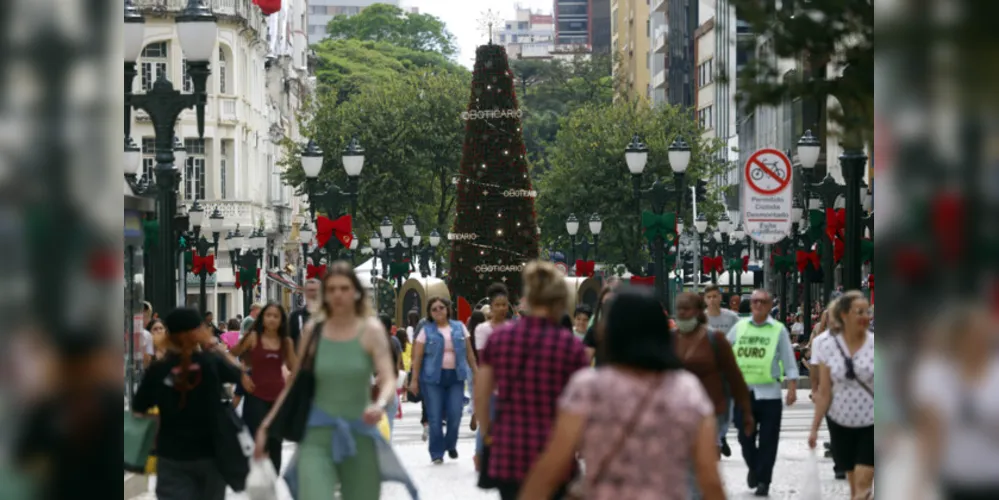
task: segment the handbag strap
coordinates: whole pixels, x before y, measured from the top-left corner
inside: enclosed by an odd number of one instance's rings
[[[637,424],[641,417],[645,412],[656,390],[662,385],[663,377],[657,376],[651,384],[645,395],[642,399],[612,448],[603,458],[595,469],[592,484],[599,482],[603,477],[607,467],[611,460],[618,455],[627,440],[633,432]]]
[[[319,340],[322,337],[325,321],[320,321],[315,324],[311,331],[312,336],[309,340],[309,344],[304,354],[304,358],[301,363],[301,367],[306,367],[313,370],[316,357]]]
[[[853,380],[858,383],[861,387],[866,392],[873,398],[875,397],[873,391],[866,383],[862,381],[856,373],[856,368],[854,364],[854,374],[855,376]],[[841,345],[839,340],[840,336],[834,336],[833,340],[842,357],[846,360],[848,359],[855,363],[853,357],[847,355],[845,351]]]

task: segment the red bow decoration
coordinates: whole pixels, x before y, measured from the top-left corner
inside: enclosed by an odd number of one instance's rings
[[[702,268],[704,273],[720,272],[724,272],[724,260],[722,256],[718,256],[714,257],[702,257]]]
[[[845,242],[841,239],[837,238],[833,240],[833,251],[834,260],[837,264],[842,260],[845,254]]]
[[[630,278],[630,282],[632,285],[647,286],[653,286],[655,278],[654,276],[645,277],[637,276],[633,276]]]
[[[925,275],[929,268],[930,264],[929,260],[923,251],[914,247],[906,247],[897,250],[895,256],[895,272],[908,281],[918,281]]]
[[[594,275],[595,269],[595,262],[591,261],[577,260],[575,266],[576,276],[590,277]]]
[[[335,234],[338,241],[342,244],[344,248],[348,248],[353,240],[352,231],[352,219],[350,215],[344,215],[335,220],[332,220],[324,216],[318,216],[316,222],[317,228],[316,237],[318,247],[323,248],[329,240]]]
[[[213,275],[216,271],[214,264],[214,255],[209,255],[205,257],[201,257],[196,254],[192,256],[192,273],[199,276],[203,268],[208,275]]]
[[[805,269],[808,263],[812,264],[813,269],[820,269],[821,264],[818,252],[814,251],[807,252],[800,250],[796,252],[796,262],[799,272],[804,272]]]
[[[748,264],[750,259],[748,255],[742,257],[742,272],[748,272]]]
[[[268,16],[281,10],[281,0],[253,0],[253,3],[259,7],[264,16]]]
[[[322,279],[326,275],[327,265],[315,265],[309,264],[307,267],[307,279],[311,279],[315,278]]]
[[[838,235],[845,229],[846,215],[845,209],[826,209],[826,233],[830,240],[835,240],[837,235]]]
[[[965,203],[960,194],[956,193],[942,193],[931,202],[931,214],[933,230],[935,234],[942,259],[949,265],[960,261],[965,247],[966,222],[965,211]]]
[[[874,299],[875,281],[874,274],[870,274],[868,278],[868,285],[870,292],[870,299],[871,305],[874,305]]]
[[[241,269],[236,273],[235,286],[238,290],[244,282],[252,286],[260,284],[259,275],[259,268],[252,268],[250,269]]]

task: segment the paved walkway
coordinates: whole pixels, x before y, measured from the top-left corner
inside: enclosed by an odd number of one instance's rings
[[[475,488],[476,475],[472,459],[474,448],[474,434],[468,429],[466,416],[458,447],[460,459],[447,461],[441,466],[432,466],[422,435],[419,405],[406,404],[403,409],[404,418],[397,422],[393,442],[398,454],[417,484],[422,498],[430,500],[496,500],[499,496],[494,492],[486,492]],[[796,499],[803,483],[805,470],[810,454],[807,445],[807,438],[813,410],[807,391],[799,391],[800,401],[793,407],[785,410],[782,425],[782,438],[770,498],[784,500]],[[745,485],[746,469],[741,457],[734,429],[728,439],[734,456],[723,460],[720,467],[730,500],[755,499]],[[849,490],[847,482],[834,480],[831,461],[820,457],[819,466],[824,500],[849,500]],[[408,496],[400,486],[389,484],[383,488],[381,500],[408,500]],[[286,461],[290,459],[294,449],[294,444],[286,443],[284,451]],[[291,500],[282,483],[279,487],[279,500]],[[230,492],[226,500],[245,500],[247,496]],[[143,500],[155,500],[155,495],[151,493],[136,498]],[[823,430],[819,437],[828,441],[828,434]],[[150,492],[154,489],[154,478],[150,482]]]

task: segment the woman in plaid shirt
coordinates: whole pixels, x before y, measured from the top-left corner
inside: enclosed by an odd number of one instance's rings
[[[573,373],[590,365],[584,346],[570,331],[559,324],[567,308],[568,290],[561,272],[548,262],[531,262],[524,271],[524,295],[529,309],[522,319],[495,330],[480,355],[480,366],[476,381],[476,410],[483,435],[489,436],[491,444],[488,475],[499,483],[499,492],[503,500],[516,499],[530,466],[541,452],[548,438],[557,410],[558,399]],[[490,419],[487,405],[494,390],[498,390],[495,425]],[[570,478],[567,474],[560,482],[567,483]],[[554,498],[562,498],[563,488]]]

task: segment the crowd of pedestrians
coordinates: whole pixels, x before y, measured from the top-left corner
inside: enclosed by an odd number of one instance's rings
[[[784,409],[796,403],[799,367],[810,368],[816,412],[807,445],[817,449],[820,426],[829,428],[831,456],[850,484],[852,500],[873,496],[875,351],[870,305],[860,292],[845,292],[824,310],[820,328],[807,338],[795,314],[787,326],[773,317],[774,299],[764,289],[728,300],[717,286],[678,295],[672,315],[648,289],[608,281],[593,308],[573,305],[563,275],[549,262],[527,264],[516,308],[512,291],[496,283],[465,325],[458,321],[448,297],[429,297],[424,311],[408,313],[404,328],[371,313],[367,294],[348,263],[332,264],[324,277],[304,284],[306,306],[288,314],[279,303],[256,304],[245,319],[237,318],[216,329],[197,311],[178,308],[159,321],[149,309],[147,369],[131,406],[138,415],[158,412],[160,424],[156,450],[157,498],[222,500],[226,485],[236,488],[221,463],[214,421],[223,405],[238,406],[257,459],[269,459],[297,499],[329,499],[334,491],[344,500],[378,499],[383,481],[401,482],[416,499],[418,492],[391,447],[392,426],[402,399],[421,404],[429,464],[459,459],[458,434],[464,420],[476,432],[475,463],[478,487],[497,491],[501,499],[556,499],[715,500],[727,498],[718,463],[733,452],[725,438],[733,426],[748,470],[745,485],[753,496],[768,497],[773,483]],[[299,443],[290,464],[282,464],[283,442]],[[795,353],[808,352],[801,365]],[[941,411],[927,404],[925,412]]]

